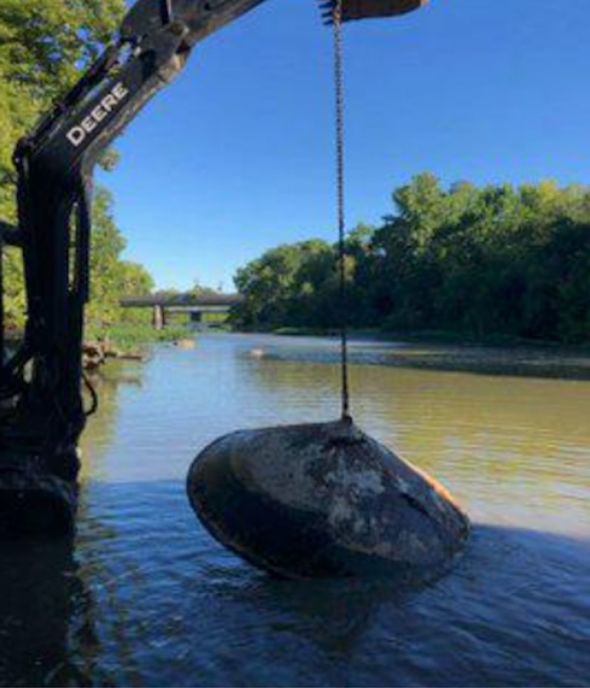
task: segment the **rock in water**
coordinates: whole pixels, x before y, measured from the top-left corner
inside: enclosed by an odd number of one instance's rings
[[[296,578],[373,574],[398,575],[409,582],[427,580],[441,574],[464,545],[469,533],[469,520],[443,486],[366,435],[351,422],[340,421],[332,423],[311,424],[234,432],[213,442],[195,460],[188,473],[187,488],[191,504],[205,527],[224,545],[255,565],[279,575]]]

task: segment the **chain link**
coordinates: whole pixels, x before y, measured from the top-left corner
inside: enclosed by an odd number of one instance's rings
[[[346,256],[345,235],[346,229],[345,206],[345,140],[344,117],[344,81],[342,27],[342,0],[335,0],[333,12],[335,111],[336,154],[337,217],[338,227],[338,259],[339,281],[341,360],[341,407],[342,419],[350,421],[350,402],[348,364],[348,327],[346,289]]]

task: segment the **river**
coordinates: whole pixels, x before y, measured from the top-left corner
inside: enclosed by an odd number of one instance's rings
[[[112,364],[100,385],[101,409],[89,424],[83,440],[84,464],[76,541],[2,545],[0,552],[0,685],[417,686],[588,685],[590,673],[590,382],[408,369],[383,365],[384,344],[353,345],[351,370],[354,416],[361,427],[442,481],[465,506],[476,526],[467,553],[448,576],[422,591],[400,591],[382,581],[321,581],[304,583],[275,580],[243,563],[212,540],[195,519],[184,493],[184,477],[194,455],[215,437],[238,428],[333,419],[338,413],[338,375],[334,341],[246,335],[203,334],[192,351],[157,345],[147,363]],[[252,349],[263,349],[264,356],[251,356]]]

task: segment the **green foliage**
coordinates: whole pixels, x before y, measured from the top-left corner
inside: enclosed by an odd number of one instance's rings
[[[93,210],[93,229],[91,241],[91,298],[87,310],[87,323],[90,330],[107,333],[115,323],[122,322],[142,324],[149,322],[149,312],[132,310],[127,311],[119,306],[119,302],[122,296],[137,296],[150,293],[154,285],[152,278],[146,270],[140,265],[122,260],[121,255],[126,245],[125,240],[116,226],[112,216],[112,200],[109,192],[104,189],[98,189],[94,199]]]
[[[158,342],[170,342],[187,337],[195,335],[186,325],[177,324],[167,326],[164,330],[157,331],[148,323],[140,323],[120,322],[110,327],[107,331],[95,328],[91,324],[87,332],[87,341],[94,341],[107,338],[112,347],[127,352],[135,350],[143,345]]]
[[[21,330],[24,324],[25,314],[25,298],[22,261],[20,251],[13,249],[4,249],[2,259],[3,274],[5,293],[4,297],[5,309],[5,317],[8,329]]]
[[[360,225],[347,239],[347,320],[352,326],[402,330],[449,330],[476,337],[503,335],[567,342],[590,342],[590,189],[579,186],[560,188],[551,181],[515,188],[509,185],[477,187],[464,181],[444,190],[432,174],[421,174],[393,193],[394,210],[377,229]],[[269,251],[237,272],[236,285],[246,300],[231,314],[235,326],[255,328],[299,327],[330,328],[339,322],[334,247],[318,241],[281,246]]]
[[[35,121],[54,101],[77,81],[81,73],[97,56],[120,22],[124,11],[124,0],[0,0],[0,190],[0,210],[6,218],[12,205],[14,171],[11,160],[12,151],[17,140],[32,127]]]
[[[235,280],[237,288],[246,298],[243,304],[236,307],[232,316],[235,323],[244,328],[257,327],[269,327],[287,324],[299,325],[312,318],[317,311],[325,308],[325,299],[330,300],[337,285],[334,256],[332,249],[326,242],[316,239],[292,245],[283,245],[268,251],[259,258],[238,271]]]

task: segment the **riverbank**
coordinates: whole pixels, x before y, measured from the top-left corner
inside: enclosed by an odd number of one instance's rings
[[[91,371],[103,366],[111,359],[138,361],[142,362],[146,360],[148,354],[147,349],[150,345],[160,343],[177,343],[185,348],[187,342],[192,342],[193,333],[188,326],[176,325],[157,330],[149,325],[130,323],[116,325],[105,330],[99,330],[88,327],[83,346],[83,366],[85,370]]]
[[[85,337],[85,341],[107,340],[114,347],[123,351],[161,342],[172,342],[186,337],[192,333],[188,326],[180,325],[168,326],[161,330],[156,330],[149,324],[121,323],[105,328],[88,327]]]
[[[158,331],[148,324],[126,323],[119,323],[108,327],[95,327],[91,325],[86,329],[82,351],[84,369],[88,371],[94,371],[106,364],[110,360],[118,360],[145,361],[148,355],[148,350],[151,345],[161,343],[177,343],[183,348],[187,348],[187,342],[192,340],[195,332],[186,325],[175,324]],[[9,351],[16,349],[22,340],[22,333],[17,331],[11,331],[7,339],[7,346]]]
[[[377,330],[352,330],[349,337],[351,344],[367,342],[383,343],[384,347],[375,362],[379,364],[418,369],[423,369],[561,379],[590,380],[590,345],[570,346],[498,336],[481,339],[464,338],[449,332],[409,332],[387,333]],[[340,334],[335,330],[313,330],[301,328],[283,328],[273,331],[274,335],[281,336],[333,338]]]

